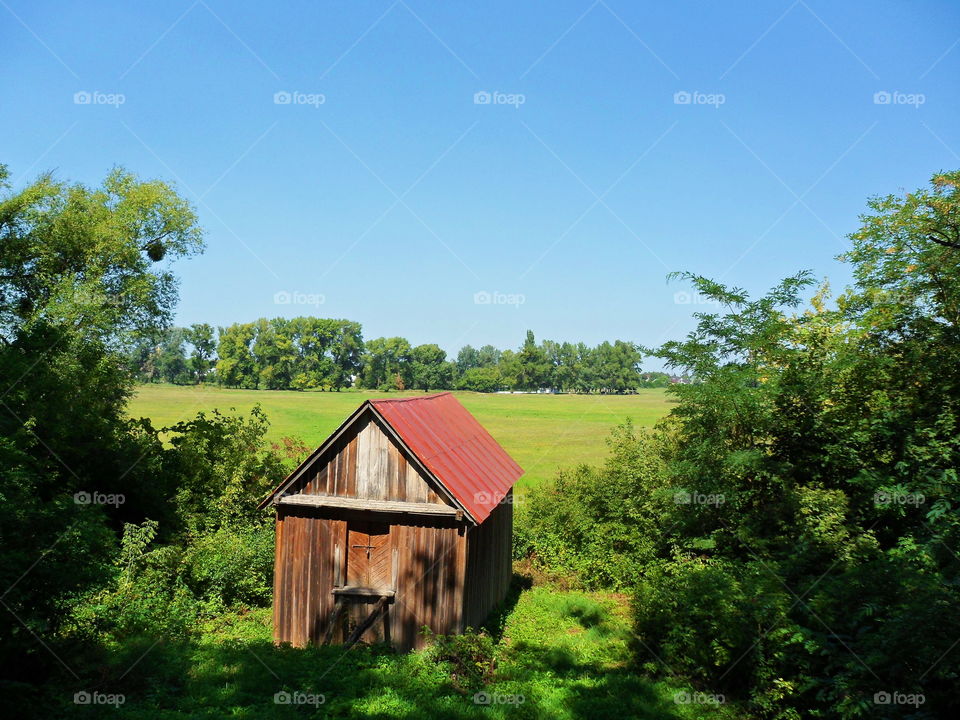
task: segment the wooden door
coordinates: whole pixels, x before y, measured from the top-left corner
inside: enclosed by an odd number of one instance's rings
[[[388,523],[382,523],[363,521],[349,521],[347,527],[347,566],[346,571],[347,585],[382,589],[391,588],[391,568],[390,527]]]

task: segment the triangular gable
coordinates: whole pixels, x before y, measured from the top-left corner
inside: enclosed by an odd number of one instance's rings
[[[257,506],[260,510],[286,496],[303,492],[305,487],[309,488],[320,476],[324,475],[323,469],[332,456],[339,455],[344,458],[347,454],[345,445],[351,443],[358,450],[360,435],[368,432],[375,425],[377,433],[383,436],[381,441],[393,444],[402,453],[403,458],[420,481],[425,483],[434,498],[433,502],[447,502],[473,520],[468,512],[410,449],[370,403],[366,400],[315,450],[305,459]],[[354,489],[359,499],[364,495],[362,488],[364,479],[358,475]],[[318,477],[313,476],[314,470],[318,471]],[[357,461],[354,456],[351,461]]]
[[[450,392],[433,395],[396,399],[367,400],[269,496],[260,504],[261,508],[273,502],[301,479],[304,473],[368,412],[377,420],[379,425],[404,451],[423,476],[433,481],[454,506],[462,510],[476,524],[482,523],[510,491],[524,471],[506,452],[466,408]]]

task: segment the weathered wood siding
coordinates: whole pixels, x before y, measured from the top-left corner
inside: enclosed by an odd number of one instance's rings
[[[424,645],[420,629],[425,625],[438,634],[458,633],[468,626],[477,627],[506,596],[511,576],[512,495],[479,527],[451,518],[430,518],[337,508],[278,506],[274,590],[274,640],[299,646],[322,642],[336,601],[333,589],[359,579],[354,573],[367,556],[351,545],[374,545],[370,565],[362,570],[363,578],[377,586],[396,577],[395,596],[385,617],[366,631],[361,639],[367,642],[389,642],[402,651]],[[287,492],[407,502],[451,504],[418,469],[415,463],[373,417],[367,416],[306,468],[302,478]],[[333,629],[331,642],[342,642],[369,613],[378,598],[352,599]],[[370,523],[388,523],[388,538],[370,539]],[[348,540],[348,525],[357,539],[356,543]]]
[[[389,642],[402,651],[422,646],[421,628],[426,625],[439,634],[455,633],[461,630],[466,552],[466,534],[462,525],[440,520],[421,524],[391,524],[389,534],[390,555],[397,561],[396,597],[390,605],[385,622],[378,622],[361,637],[366,642]],[[363,515],[355,512],[348,517],[324,517],[335,511],[306,508],[285,508],[278,513],[274,601],[274,640],[301,646],[322,641],[335,601],[333,590],[337,576],[346,578],[346,566],[336,567],[337,560],[344,562],[347,539],[346,528],[349,521]],[[342,642],[353,627],[360,623],[373,607],[374,598],[368,601],[351,600],[346,616],[337,623],[332,642]]]
[[[420,630],[425,625],[438,634],[449,634],[459,632],[461,624],[463,579],[465,570],[466,536],[462,527],[447,527],[419,525],[393,525],[392,532],[399,549],[399,576],[396,599],[390,610],[393,621],[391,628],[395,646],[402,649],[421,647],[425,642]]]
[[[276,641],[302,646],[322,639],[325,623],[333,608],[334,564],[336,546],[345,547],[346,524],[342,519],[320,518],[310,509],[291,508],[278,510],[276,559],[274,582],[274,636]]]
[[[467,569],[465,580],[463,621],[465,627],[478,627],[488,616],[493,609],[505,599],[512,576],[512,558],[513,496],[512,490],[481,525],[469,528],[467,532]]]
[[[337,441],[333,447],[315,460],[311,466],[305,469],[304,476],[299,485],[290,488],[290,492],[397,501],[446,504],[446,502],[422,475],[400,447],[380,426],[374,418],[368,416]]]

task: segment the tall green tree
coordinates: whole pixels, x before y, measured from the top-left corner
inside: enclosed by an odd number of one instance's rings
[[[523,344],[517,356],[517,373],[515,382],[518,389],[533,390],[548,387],[551,383],[551,367],[545,350],[536,343],[533,332],[528,330]]]
[[[217,382],[228,387],[256,388],[258,380],[252,349],[254,339],[256,335],[255,323],[238,323],[225,328],[219,328],[216,371]]]
[[[457,374],[461,375],[469,370],[480,366],[480,355],[477,349],[468,344],[461,348],[456,359],[456,366]]]
[[[403,389],[410,386],[412,382],[411,365],[410,361],[411,347],[408,341],[399,337],[377,338],[366,342],[366,350],[363,360],[362,381],[363,387],[374,389]]]
[[[362,357],[364,346],[362,335],[362,329],[360,323],[346,320],[338,320],[336,334],[331,351],[331,357],[333,361],[333,374],[331,380],[331,386],[338,391],[344,387],[349,387],[360,372],[362,367]]]
[[[166,382],[177,384],[188,384],[191,380],[191,375],[189,361],[186,355],[187,330],[179,327],[171,327],[159,333],[152,359],[155,367],[160,378]]]
[[[639,385],[640,379],[640,365],[642,358],[639,348],[632,343],[618,340],[613,343],[603,342],[594,349],[592,356],[595,377],[594,381],[597,385],[597,389],[605,392],[620,393],[635,391]]]
[[[502,357],[502,352],[492,345],[487,344],[481,347],[477,352],[477,367],[491,367],[499,365]]]
[[[191,325],[185,332],[185,339],[193,347],[189,360],[189,364],[197,383],[203,383],[214,364],[213,358],[216,347],[216,340],[213,327],[205,323]]]
[[[143,518],[149,507],[154,517],[169,512],[172,489],[154,475],[154,460],[161,447],[157,438],[123,413],[133,387],[123,350],[168,326],[177,289],[169,262],[201,250],[203,237],[193,210],[171,187],[159,181],[142,181],[124,170],[113,170],[97,188],[65,182],[46,175],[18,190],[9,186],[7,168],[0,166],[0,466],[0,533],[4,550],[0,573],[5,611],[0,618],[0,659],[28,676],[51,658],[36,637],[48,636],[62,624],[67,600],[101,577],[116,539],[112,531],[129,518]],[[94,493],[124,497],[124,503],[92,503]]]
[[[424,344],[412,348],[410,355],[411,367],[410,371],[412,388],[424,390],[435,389],[448,389],[452,387],[454,365],[452,365],[446,361],[446,352],[434,344]]]

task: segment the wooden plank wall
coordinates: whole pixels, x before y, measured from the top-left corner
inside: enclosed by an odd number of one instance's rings
[[[405,650],[422,647],[425,641],[419,630],[426,624],[436,634],[450,634],[458,632],[461,625],[462,594],[466,555],[466,535],[463,527],[416,525],[394,525],[390,530],[398,547],[399,568],[397,594],[390,611],[392,618],[391,630],[394,644],[398,649]]]
[[[290,507],[278,508],[274,604],[274,639],[299,646],[322,640],[334,603],[336,546],[339,542],[341,559],[345,558],[347,518],[389,520],[391,556],[395,553],[398,561],[396,595],[384,622],[378,622],[363,635],[364,642],[388,641],[402,651],[423,646],[420,628],[427,624],[435,633],[448,634],[479,626],[506,595],[511,578],[512,496],[508,496],[481,526],[475,527],[443,519],[403,520],[373,513],[329,508]],[[290,492],[413,502],[446,503],[370,415],[308,468],[299,487],[291,487]],[[332,642],[342,642],[348,629],[363,620],[373,605],[351,603],[346,621],[334,631]],[[345,582],[345,567],[340,567],[340,579]]]
[[[426,624],[437,634],[456,633],[462,628],[463,588],[466,565],[467,539],[465,530],[451,521],[440,520],[414,524],[393,524],[390,528],[391,558],[395,549],[398,565],[396,597],[389,606],[386,622],[377,622],[360,638],[365,642],[390,642],[401,651],[421,647],[425,641],[419,630]],[[340,543],[342,559],[345,551],[347,519],[351,517],[370,517],[366,514],[307,508],[283,508],[278,511],[276,560],[274,584],[274,637],[277,642],[289,642],[298,647],[322,641],[335,600],[332,590],[337,572],[335,567],[336,543]],[[367,602],[350,602],[345,622],[338,623],[331,642],[342,642],[350,629],[360,623],[372,609],[375,598]],[[345,578],[345,568],[341,568],[341,578]]]
[[[292,487],[289,492],[399,501],[446,504],[444,500],[409,461],[401,449],[379,426],[370,415],[357,421],[356,431],[352,430],[339,439],[337,443],[306,470],[300,488]]]
[[[274,581],[274,637],[277,642],[289,642],[298,647],[321,640],[327,619],[333,609],[334,563],[335,548],[338,542],[342,552],[346,538],[346,523],[341,519],[318,518],[309,508],[278,509],[276,559]]]
[[[512,553],[513,501],[512,490],[481,525],[469,528],[467,532],[467,561],[464,595],[463,628],[470,627],[476,628],[486,620],[492,610],[506,598],[512,576]]]

